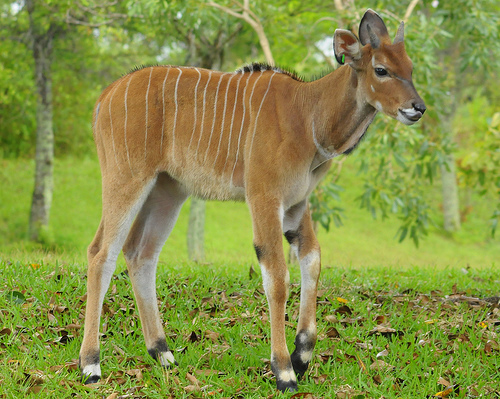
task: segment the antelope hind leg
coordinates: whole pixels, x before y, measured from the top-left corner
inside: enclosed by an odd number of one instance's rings
[[[160,175],[156,184],[142,208],[133,225],[123,249],[138,308],[147,349],[149,354],[164,367],[169,367],[177,363],[167,344],[158,307],[155,282],[158,257],[163,246],[174,226],[182,206],[187,197],[179,189],[177,183],[165,175]]]
[[[101,377],[101,371],[99,357],[99,331],[100,317],[105,294],[109,287],[110,282],[116,266],[116,261],[134,219],[138,211],[142,206],[154,183],[154,178],[148,184],[129,182],[125,184],[118,184],[110,186],[103,186],[103,217],[95,237],[88,250],[87,294],[84,333],[79,359],[79,364],[82,376],[86,384],[97,382]],[[123,202],[122,207],[116,207],[112,200],[115,196],[120,197]]]

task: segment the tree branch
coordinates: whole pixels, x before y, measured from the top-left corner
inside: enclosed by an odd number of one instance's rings
[[[318,52],[322,55],[325,61],[334,69],[337,67],[335,63],[333,61],[331,57],[330,57],[326,54],[315,44],[314,46]]]
[[[249,0],[245,0],[243,5],[234,0],[234,3],[238,5],[243,11],[240,13],[212,1],[208,2],[207,5],[217,8],[221,10],[230,15],[243,20],[249,24],[254,30],[257,33],[261,47],[263,51],[267,62],[271,65],[275,65],[274,59],[272,55],[271,48],[263,27],[257,16],[251,11],[249,4]]]
[[[343,10],[344,8],[343,3],[342,5],[342,0],[335,0],[334,3],[337,10]]]
[[[412,0],[408,6],[408,7],[403,18],[403,22],[407,22],[411,15],[419,0]]]
[[[104,16],[104,21],[98,22],[88,22],[88,18],[80,19],[71,15],[71,9],[66,12],[65,22],[69,24],[86,26],[88,27],[97,28],[102,26],[109,25],[120,19],[126,19],[128,15],[117,13],[109,13]],[[109,8],[120,3],[117,1],[112,1],[96,5],[92,7],[85,6],[78,2],[76,6],[79,11],[83,12],[83,15],[88,16],[100,17],[100,10]]]

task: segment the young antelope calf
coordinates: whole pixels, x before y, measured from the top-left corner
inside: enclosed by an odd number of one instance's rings
[[[165,367],[177,363],[167,345],[157,305],[155,279],[158,256],[175,223],[182,205],[189,195],[216,200],[245,200],[249,207],[253,223],[254,243],[270,311],[271,337],[271,365],[280,391],[297,390],[297,380],[306,372],[316,341],[316,296],[320,265],[320,249],[313,230],[308,205],[308,196],[330,167],[332,158],[353,151],[379,110],[409,126],[421,118],[426,108],[412,84],[412,63],[405,52],[402,22],[392,43],[383,20],[370,9],[361,20],[358,38],[348,30],[335,30],[334,49],[338,62],[345,65],[316,81],[306,83],[289,73],[267,65],[253,64],[231,74],[189,67],[158,66],[139,69],[119,79],[103,91],[95,108],[93,130],[102,172],[102,218],[95,237],[88,249],[88,280],[85,328],[80,354],[80,368],[87,383],[96,382],[100,377],[98,330],[103,299],[109,286],[119,252],[123,250],[136,299],[148,352]],[[288,295],[289,275],[282,248],[283,233],[300,260],[302,282],[300,312],[294,350],[290,356],[285,338],[285,308]]]

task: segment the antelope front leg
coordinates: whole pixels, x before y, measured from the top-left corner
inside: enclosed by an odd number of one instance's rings
[[[297,391],[297,380],[293,369],[289,352],[286,344],[285,329],[285,310],[289,287],[289,274],[283,253],[281,218],[279,201],[261,201],[249,201],[252,215],[254,232],[254,243],[255,249],[262,273],[262,280],[269,306],[271,330],[271,368],[276,378],[278,391]]]
[[[298,378],[301,378],[307,369],[311,359],[317,336],[316,329],[316,307],[317,285],[320,273],[321,266],[320,259],[320,248],[314,232],[309,210],[306,204],[302,203],[289,210],[285,216],[284,226],[285,236],[295,252],[300,263],[302,284],[301,286],[300,307],[299,319],[295,341],[295,349],[291,357],[293,368]]]

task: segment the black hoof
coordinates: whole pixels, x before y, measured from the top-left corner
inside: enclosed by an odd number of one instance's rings
[[[271,360],[271,369],[276,378],[277,389],[282,392],[296,392],[298,388],[297,385],[297,380],[291,364],[289,363],[284,367],[278,368],[276,361]]]
[[[178,366],[178,362],[174,359],[173,355],[170,350],[164,339],[159,339],[153,347],[148,349],[148,352],[151,357],[160,363],[163,367],[168,369],[174,366]]]
[[[302,331],[297,334],[295,341],[295,349],[291,356],[292,366],[295,372],[298,379],[301,379],[307,370],[312,356],[315,343],[315,338],[312,338],[306,331]]]
[[[281,392],[285,393],[286,392],[297,392],[298,388],[297,381],[293,380],[287,381],[283,381],[278,378],[277,379],[277,389]]]
[[[97,375],[92,375],[88,376],[86,375],[82,375],[82,382],[86,385],[97,383],[100,380],[101,376]]]
[[[79,358],[79,368],[81,372],[81,381],[86,385],[95,383],[99,381],[101,377],[100,362],[99,350],[88,356],[84,356],[84,362],[81,355]],[[82,363],[86,364],[86,366],[82,366]]]
[[[302,378],[307,370],[309,365],[309,362],[304,363],[301,359],[301,355],[296,350],[292,353],[291,357],[292,365],[295,373],[298,380],[302,379]]]

